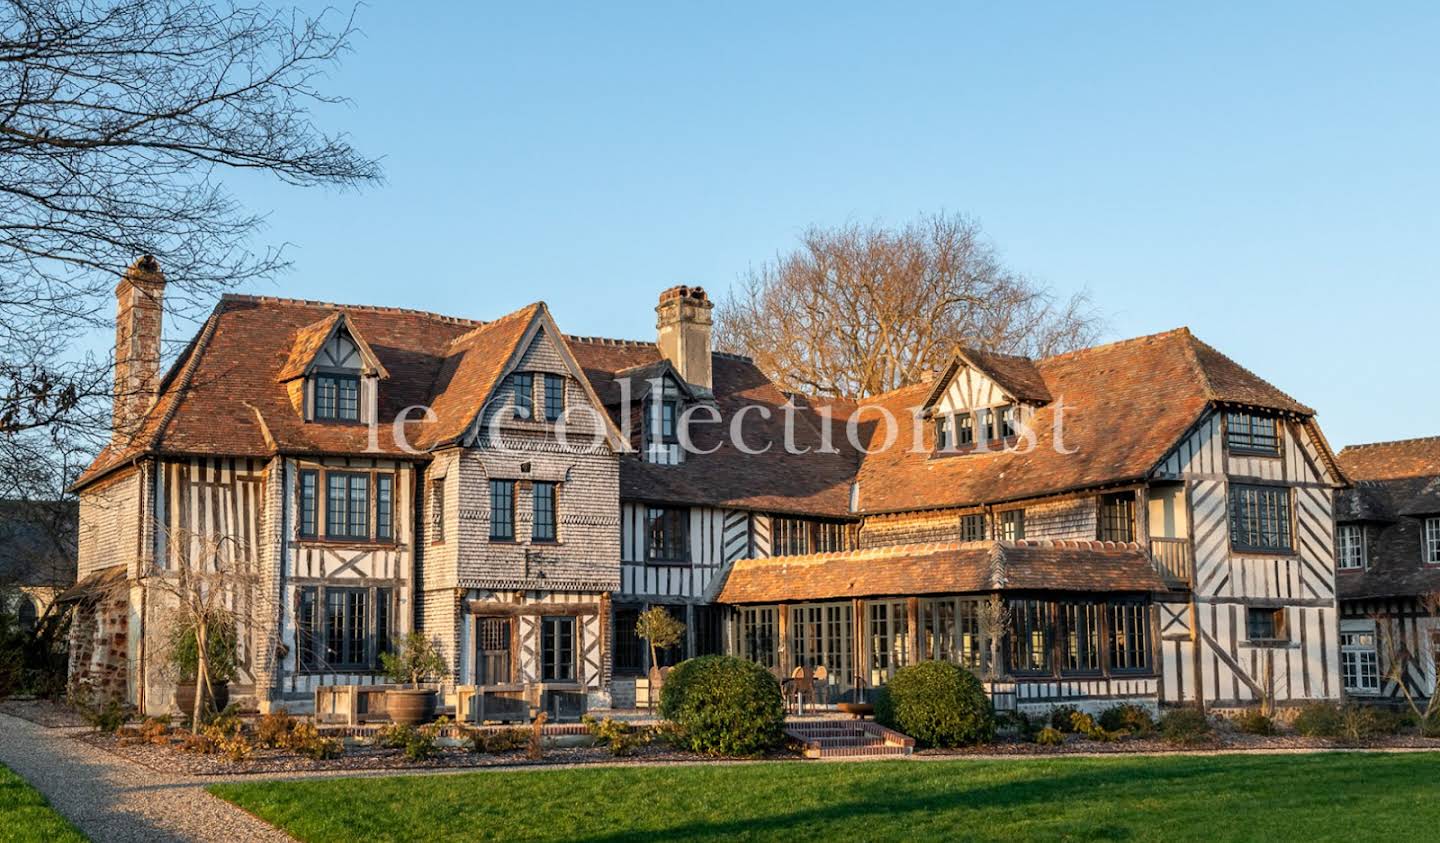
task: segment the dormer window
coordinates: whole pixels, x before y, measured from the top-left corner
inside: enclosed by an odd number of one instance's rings
[[[936,421],[936,429],[935,446],[936,450],[946,450],[950,448],[952,444],[951,439],[951,428],[953,424],[953,417],[947,416],[939,416]]]
[[[1018,426],[1017,421],[1017,408],[1012,405],[1007,405],[999,409],[1000,423],[1000,433],[1002,437],[1007,438],[1013,437],[1017,435]]]
[[[360,393],[360,382],[358,376],[341,374],[316,374],[315,379],[315,404],[314,416],[317,421],[359,421]]]
[[[957,444],[961,446],[967,446],[973,444],[975,440],[974,432],[975,428],[973,418],[970,414],[966,413],[955,417],[957,434],[956,439]]]
[[[513,378],[514,400],[514,413],[516,418],[528,420],[534,418],[534,393],[533,376],[530,372],[514,373]]]
[[[544,400],[544,413],[546,421],[554,422],[560,420],[565,411],[565,392],[566,386],[564,377],[556,374],[544,374],[543,378]]]
[[[1232,452],[1258,455],[1275,456],[1279,454],[1279,438],[1277,418],[1237,412],[1230,412],[1226,416],[1227,444]]]
[[[983,441],[988,444],[996,439],[996,414],[994,410],[986,408],[976,411],[977,423]]]

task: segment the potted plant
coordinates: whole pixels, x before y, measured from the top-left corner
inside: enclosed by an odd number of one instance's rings
[[[177,675],[174,702],[180,712],[202,717],[206,711],[221,711],[229,704],[228,683],[236,677],[238,657],[236,629],[232,620],[221,615],[209,617],[204,623],[181,623],[173,627],[170,642],[171,663]],[[206,643],[202,651],[200,644],[202,639]]]
[[[421,632],[412,632],[403,638],[399,653],[381,653],[381,665],[389,680],[409,687],[388,689],[385,696],[386,708],[392,722],[404,725],[415,725],[434,718],[437,704],[436,689],[420,687],[423,682],[436,682],[447,673],[448,667],[444,657],[432,641]]]
[[[640,614],[636,623],[635,634],[648,642],[650,654],[650,669],[649,674],[651,698],[656,700],[668,668],[663,670],[658,666],[658,651],[680,644],[686,631],[685,624],[676,618],[662,606],[653,606]]]

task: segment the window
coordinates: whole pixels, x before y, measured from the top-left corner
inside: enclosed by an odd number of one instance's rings
[[[1361,569],[1365,567],[1365,554],[1363,528],[1359,525],[1340,525],[1337,529],[1337,565],[1340,570],[1350,570]]]
[[[297,610],[297,647],[301,671],[315,672],[336,671],[370,671],[378,669],[379,655],[389,649],[391,599],[390,589],[322,586],[300,588]]]
[[[565,390],[566,386],[564,376],[548,373],[543,376],[544,398],[544,414],[547,421],[557,421],[564,415],[565,407]]]
[[[1000,432],[1001,436],[1007,438],[1016,436],[1018,431],[1017,416],[1017,410],[1015,406],[1007,405],[999,409],[1000,425]]]
[[[906,602],[874,602],[868,605],[870,652],[870,687],[877,687],[887,682],[898,668],[909,663],[908,642],[908,612]]]
[[[377,474],[375,478],[376,482],[376,540],[392,540],[394,536],[394,527],[393,476],[389,474]]]
[[[742,608],[737,612],[739,629],[738,640],[741,656],[767,668],[774,668],[777,663],[777,610],[771,606],[758,608]]]
[[[565,682],[574,681],[576,677],[575,664],[575,618],[571,616],[547,616],[542,618],[541,627],[541,680],[549,682]]]
[[[1103,541],[1130,542],[1135,541],[1134,519],[1135,499],[1132,493],[1108,495],[1101,497],[1099,516],[1099,531],[1098,538]]]
[[[976,410],[976,421],[981,441],[987,448],[996,438],[996,425],[997,415],[995,410],[989,409]]]
[[[515,508],[514,504],[515,480],[497,480],[491,479],[490,484],[490,540],[513,540],[515,536]]]
[[[534,417],[534,406],[533,373],[516,373],[513,375],[514,405],[515,417],[521,419],[530,419]]]
[[[314,389],[314,419],[326,421],[359,421],[359,377],[352,375],[320,374],[315,376]]]
[[[431,480],[430,487],[430,516],[431,542],[437,544],[445,542],[445,477],[438,477]]]
[[[1290,490],[1284,487],[1231,484],[1230,491],[1231,542],[1236,548],[1264,551],[1291,551],[1291,546]]]
[[[1235,412],[1227,413],[1227,443],[1231,450],[1245,453],[1267,455],[1279,455],[1279,441],[1277,429],[1277,422],[1275,418]]]
[[[317,534],[318,494],[318,470],[308,469],[299,472],[300,491],[299,535],[304,538],[314,538]]]
[[[713,605],[696,605],[691,608],[693,625],[689,631],[694,656],[711,655],[723,655],[725,650],[724,639],[724,611],[722,607]]]
[[[1440,564],[1440,518],[1427,518],[1425,522],[1424,557],[1426,563],[1433,564]]]
[[[831,681],[845,690],[853,686],[853,662],[851,655],[853,612],[852,603],[839,604],[796,606],[791,609],[790,632],[793,662],[797,666],[813,667],[825,665]]]
[[[982,668],[988,655],[983,639],[981,622],[982,602],[977,600],[948,598],[919,601],[919,642],[921,658],[950,661],[961,666],[977,670]]]
[[[556,541],[556,483],[538,481],[533,484],[533,504],[532,539],[536,541]]]
[[[998,539],[1008,541],[1017,541],[1025,539],[1024,509],[1016,509],[1000,513],[999,534]]]
[[[1058,617],[1061,627],[1061,639],[1062,651],[1061,672],[1067,674],[1098,673],[1101,669],[1101,606],[1093,603],[1062,603],[1058,604]]]
[[[369,496],[370,474],[332,471],[326,473],[326,538],[340,540],[364,540],[370,538],[368,521],[369,513]]]
[[[935,446],[936,450],[948,450],[952,445],[951,429],[953,424],[953,419],[951,416],[941,415],[936,420],[936,429]]]
[[[687,520],[688,522],[688,510],[681,508],[664,508],[652,507],[647,510],[647,534],[646,562],[681,563],[689,563]]]
[[[801,519],[774,517],[772,521],[772,556],[787,556],[804,555],[810,553],[809,524]]]
[[[960,526],[960,537],[962,542],[972,542],[985,540],[985,518],[983,514],[961,515]]]
[[[1110,605],[1111,667],[1113,671],[1149,671],[1151,667],[1149,608],[1147,604],[1140,602],[1114,604]]]
[[[1051,647],[1048,611],[1050,604],[1040,600],[1018,600],[1011,603],[1012,625],[1010,660],[1012,671],[1019,673],[1051,673]]]
[[[1373,627],[1366,630],[1346,631],[1342,629],[1340,636],[1342,680],[1345,690],[1352,693],[1369,694],[1378,693],[1380,689],[1376,637]]]
[[[633,606],[621,607],[615,608],[614,643],[614,672],[618,675],[637,675],[644,672],[644,657],[646,650],[645,642],[635,633],[641,608]]]
[[[954,417],[956,425],[956,441],[957,445],[964,446],[970,445],[974,443],[975,436],[974,434],[975,430],[974,419],[968,412]]]
[[[1252,607],[1247,609],[1247,637],[1251,643],[1270,643],[1288,640],[1284,608],[1258,608]]]
[[[854,535],[851,524],[831,522],[815,522],[813,526],[813,550],[817,553],[821,553],[845,551],[853,549],[852,537]]]
[[[678,431],[679,401],[667,400],[658,401],[658,418],[656,418],[658,437],[653,440],[664,443],[673,443],[678,441]]]

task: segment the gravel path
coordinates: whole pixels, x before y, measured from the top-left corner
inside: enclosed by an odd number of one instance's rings
[[[71,729],[48,729],[22,719],[0,713],[0,761],[40,790],[55,808],[95,842],[124,843],[131,841],[288,841],[292,838],[241,810],[205,792],[202,787],[215,779],[157,773],[67,736]]]

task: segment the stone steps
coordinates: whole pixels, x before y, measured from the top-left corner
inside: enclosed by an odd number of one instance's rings
[[[831,720],[794,721],[786,724],[786,732],[789,737],[802,744],[804,757],[811,758],[893,757],[911,755],[915,741],[907,736],[869,721],[829,719]]]

